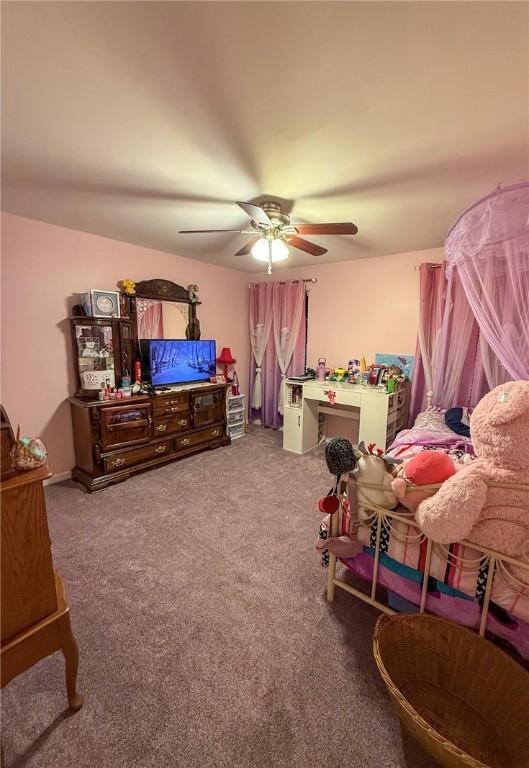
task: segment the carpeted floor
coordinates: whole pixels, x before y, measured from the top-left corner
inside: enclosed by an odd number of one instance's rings
[[[204,453],[144,474],[90,497],[70,481],[46,489],[55,563],[65,579],[71,607],[72,623],[80,648],[79,690],[85,697],[84,707],[75,716],[66,715],[62,657],[56,653],[11,683],[2,693],[3,741],[6,768],[134,768],[139,767],[232,768],[361,768],[413,768],[432,764],[402,745],[398,723],[371,656],[371,636],[378,612],[339,590],[334,604],[325,603],[323,574],[314,547],[319,516],[316,499],[330,488],[330,480],[320,451],[301,457],[282,452],[279,433],[258,428],[229,447]]]

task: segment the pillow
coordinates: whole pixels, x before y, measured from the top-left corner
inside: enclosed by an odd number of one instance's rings
[[[447,425],[445,421],[445,412],[441,409],[435,406],[434,406],[418,414],[415,421],[414,428],[427,430],[444,434],[451,434],[452,430]]]
[[[459,407],[453,407],[455,408],[448,409],[445,414],[445,421],[447,426],[455,433],[466,437],[470,437],[469,413],[467,408]]]

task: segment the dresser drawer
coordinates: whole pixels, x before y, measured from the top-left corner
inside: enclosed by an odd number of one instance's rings
[[[224,429],[222,426],[218,426],[199,431],[176,439],[175,442],[176,451],[181,450],[206,442],[224,437]]]
[[[156,397],[153,402],[153,406],[155,414],[169,414],[185,412],[189,409],[189,395],[185,393],[170,396],[160,397]]]
[[[187,411],[175,414],[163,414],[155,413],[153,429],[156,437],[172,433],[186,431],[191,428],[191,420],[188,412]]]
[[[102,407],[100,413],[100,442],[102,452],[135,444],[148,441],[150,437],[151,411],[150,402],[132,405],[124,404],[108,407]]]
[[[106,473],[117,471],[124,468],[138,464],[142,462],[168,455],[172,453],[172,440],[167,440],[155,444],[131,450],[123,453],[108,457],[103,460],[104,468]]]

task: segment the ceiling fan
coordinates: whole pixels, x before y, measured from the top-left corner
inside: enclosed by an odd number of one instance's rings
[[[251,203],[236,202],[250,218],[250,230],[231,229],[219,230],[182,230],[179,234],[230,232],[236,232],[253,236],[247,242],[235,255],[240,256],[251,254],[256,259],[268,263],[268,273],[271,273],[272,263],[288,258],[288,245],[315,256],[326,254],[328,250],[300,236],[300,235],[312,235],[341,234],[353,235],[358,232],[357,226],[351,222],[335,223],[303,224],[291,225],[290,216],[282,211],[279,203],[272,201],[263,201],[260,206]]]

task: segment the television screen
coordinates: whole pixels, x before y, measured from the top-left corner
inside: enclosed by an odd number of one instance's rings
[[[202,381],[208,381],[216,372],[216,345],[214,340],[149,340],[149,357],[151,382],[153,386]]]

